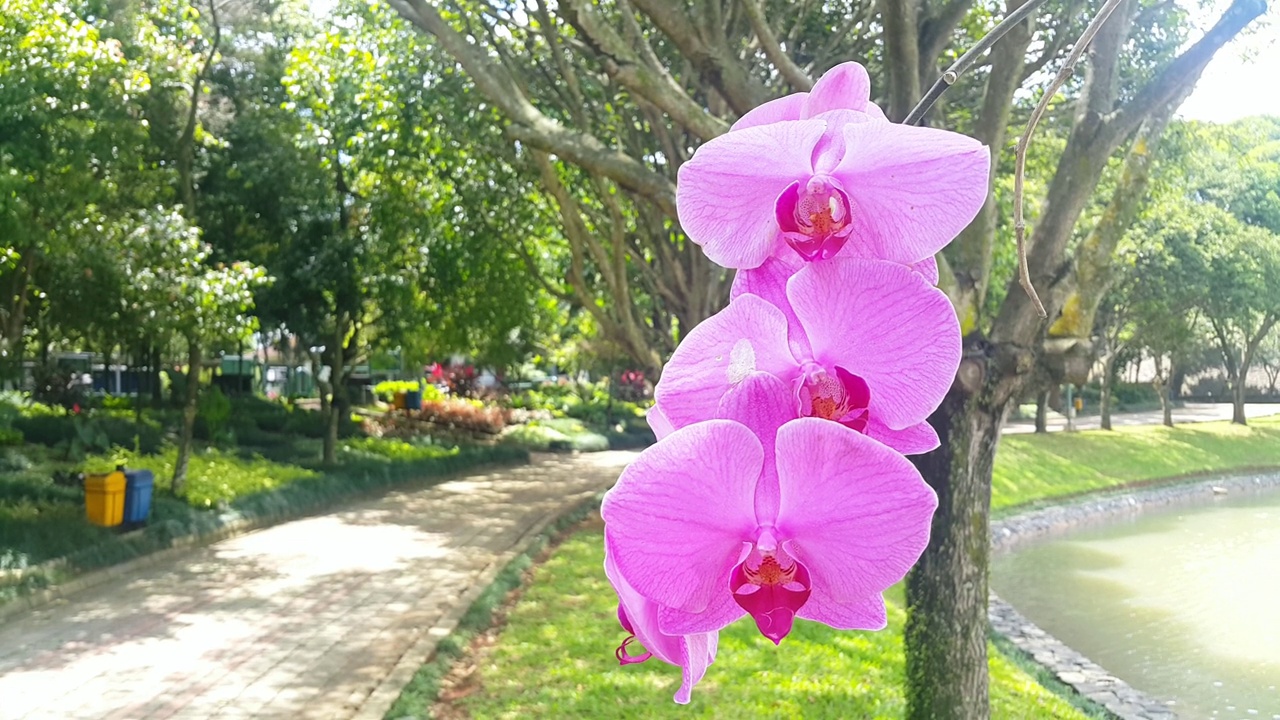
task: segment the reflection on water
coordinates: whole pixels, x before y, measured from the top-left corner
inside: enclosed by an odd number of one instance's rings
[[[1177,700],[1174,708],[1182,718],[1280,718],[1280,492],[1220,500],[1206,507],[1149,513],[1135,519],[1049,541],[994,559],[992,573],[993,590],[1037,625],[1135,687],[1159,698]]]

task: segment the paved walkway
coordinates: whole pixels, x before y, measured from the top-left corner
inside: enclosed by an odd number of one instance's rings
[[[1173,419],[1175,424],[1228,420],[1232,418],[1232,405],[1228,403],[1186,403],[1184,407],[1173,409]],[[1163,421],[1161,409],[1149,411],[1114,413],[1112,417],[1113,427],[1127,426],[1158,425]],[[1250,419],[1280,414],[1280,403],[1245,403],[1246,417]],[[1003,430],[1004,434],[1034,433],[1034,420],[1014,420],[1007,423]],[[1100,428],[1100,415],[1088,415],[1076,418],[1076,429],[1081,430],[1095,430]],[[1046,423],[1047,431],[1054,432],[1065,430],[1066,417],[1053,412]]]
[[[609,452],[574,456],[540,456],[533,465],[466,477],[427,489],[397,492],[327,515],[299,520],[231,539],[160,562],[35,611],[13,617],[0,626],[0,718],[98,719],[203,718],[379,718],[470,596],[463,597],[485,574],[512,557],[517,546],[552,514],[609,486],[636,453]]]

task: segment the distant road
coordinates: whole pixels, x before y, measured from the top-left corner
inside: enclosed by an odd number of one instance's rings
[[[1225,420],[1231,420],[1233,406],[1229,403],[1187,403],[1183,408],[1174,408],[1173,417],[1175,424]],[[1157,425],[1162,422],[1162,412],[1158,409],[1149,411],[1114,413],[1112,417],[1113,427],[1124,426]],[[1280,414],[1280,403],[1247,403],[1244,408],[1249,419]],[[1011,420],[1003,429],[1004,434],[1034,433],[1034,422],[1029,420]],[[1081,430],[1100,430],[1100,415],[1088,415],[1076,419],[1076,429]],[[1047,428],[1050,432],[1063,431],[1066,426],[1066,418],[1053,412],[1048,419]]]

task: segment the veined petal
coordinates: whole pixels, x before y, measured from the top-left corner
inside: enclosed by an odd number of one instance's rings
[[[679,220],[688,237],[700,246],[713,262],[729,268],[755,268],[772,254],[780,239],[774,214],[777,197],[793,182],[808,180],[812,172],[811,155],[827,124],[821,120],[777,122],[734,131],[707,142],[679,169],[676,195]]]
[[[731,289],[731,302],[746,293],[759,297],[779,309],[786,318],[788,343],[794,357],[804,357],[811,354],[803,329],[791,308],[786,293],[786,285],[791,276],[807,263],[794,251],[788,247],[755,269],[737,271]]]
[[[898,430],[893,429],[876,419],[873,413],[865,430],[866,435],[904,455],[912,455],[930,452],[939,446],[940,442],[936,432],[928,422],[923,422]]]
[[[809,93],[795,93],[790,95],[766,102],[749,111],[731,126],[730,133],[752,127],[786,121],[793,121],[801,119],[802,108]]]
[[[616,485],[606,494],[600,512],[606,524],[606,544],[620,572],[642,596],[660,604],[690,613],[704,612],[720,594],[728,594],[729,572],[739,560],[744,541],[751,539],[755,530],[754,493],[763,466],[764,450],[755,435],[744,425],[732,421],[712,420],[681,428],[641,453],[623,472]]]
[[[679,345],[664,369],[662,378],[655,388],[655,401],[668,421],[677,428],[714,417],[724,394],[756,370],[777,375],[787,382],[799,371],[787,345],[787,319],[782,311],[756,296],[741,295],[720,312],[693,328]]]
[[[818,79],[805,101],[801,111],[801,117],[806,119],[831,110],[844,109],[861,111],[868,105],[870,89],[870,78],[865,68],[859,63],[850,61],[832,67]]]
[[[924,421],[940,402],[951,385],[960,360],[961,338],[956,314],[945,294],[929,285],[921,275],[898,263],[850,258],[839,258],[803,267],[788,283],[788,298],[805,331],[816,361],[828,367],[840,366],[868,382],[873,400],[872,415],[896,430]]]
[[[911,463],[891,449],[839,424],[811,418],[801,418],[785,425],[779,430],[777,451],[781,498],[777,527],[779,536],[788,538],[787,550],[807,567],[814,581],[812,595],[827,612],[835,605],[857,605],[901,580],[928,544],[931,519],[937,504],[936,496]]]
[[[930,285],[937,286],[940,278],[938,263],[935,256],[931,256],[911,265],[912,269],[922,275]]]
[[[837,602],[827,584],[820,578],[813,578],[813,591],[809,599],[797,612],[798,617],[822,623],[836,629],[855,630],[883,630],[887,625],[887,613],[883,596],[878,593],[862,600],[846,603]]]
[[[737,421],[749,427],[760,441],[764,450],[763,468],[756,488],[755,501],[755,516],[758,523],[763,526],[772,524],[778,513],[778,484],[775,453],[777,431],[782,425],[799,416],[794,392],[788,384],[769,373],[756,372],[725,394],[716,413],[718,418]]]
[[[918,262],[933,255],[948,243],[973,219],[987,198],[990,151],[975,139],[948,131],[889,123],[871,122],[844,125],[845,145],[843,158],[833,174],[849,189],[853,213],[854,230],[850,242],[863,244],[873,256],[904,263]]]
[[[605,572],[619,598],[620,610],[624,611],[630,627],[626,628],[647,651],[663,661],[680,667],[682,671],[682,682],[674,697],[677,703],[686,704],[690,701],[691,691],[704,675],[708,666],[714,661],[719,633],[702,633],[687,635],[672,635],[661,632],[657,623],[661,606],[645,598],[632,587],[617,567],[606,546]]]

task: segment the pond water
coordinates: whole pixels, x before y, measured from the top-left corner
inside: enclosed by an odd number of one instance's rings
[[[1173,699],[1180,718],[1280,718],[1280,491],[1218,499],[1208,506],[1147,512],[1138,517],[1048,540],[993,559],[991,583],[994,591],[1034,623],[1138,689],[1161,699]]]

